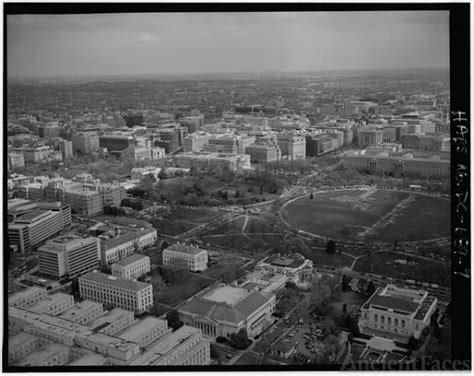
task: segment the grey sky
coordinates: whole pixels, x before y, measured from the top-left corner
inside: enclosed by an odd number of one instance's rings
[[[51,75],[154,74],[273,71],[400,68],[449,67],[449,13],[445,11],[406,12],[392,12],[216,13],[58,15],[24,15],[7,17],[7,52],[8,74],[12,76]]]

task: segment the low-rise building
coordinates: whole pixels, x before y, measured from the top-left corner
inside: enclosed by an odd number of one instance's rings
[[[47,293],[45,289],[33,286],[26,289],[15,294],[8,298],[8,306],[21,308],[25,308],[35,304],[47,297]]]
[[[106,312],[101,316],[85,324],[95,332],[104,334],[112,336],[128,327],[137,321],[135,318],[134,313],[130,311],[118,308],[115,308],[110,311]]]
[[[42,314],[57,315],[73,306],[74,304],[74,299],[72,295],[59,292],[52,295],[48,295],[43,299],[34,304],[24,308],[22,308],[28,311],[37,313]]]
[[[96,319],[104,313],[102,304],[87,300],[83,301],[75,304],[69,308],[60,313],[58,317],[75,323],[84,324],[91,321]]]
[[[153,288],[151,284],[137,281],[133,281],[98,272],[90,272],[79,277],[79,289],[81,298],[99,302],[105,305],[121,308],[135,312],[137,314],[141,314],[147,311],[153,304]]]
[[[208,251],[194,246],[178,243],[167,248],[162,252],[163,266],[173,268],[183,268],[195,272],[207,269],[208,257]]]
[[[311,260],[305,259],[302,255],[295,253],[296,254],[284,255],[277,254],[266,258],[257,264],[255,268],[257,270],[262,270],[280,274],[286,276],[286,282],[290,282],[300,286],[306,286],[313,281],[313,264]]]
[[[157,318],[155,317],[149,316],[141,320],[140,320],[128,327],[122,331],[116,334],[116,336],[125,340],[133,342],[138,343],[141,348],[145,348],[160,338],[172,332],[172,328],[168,328],[168,324],[166,320]]]
[[[184,325],[176,331],[165,336],[149,346],[143,354],[139,356],[130,363],[131,366],[167,366],[180,365],[191,366],[208,365],[210,362],[210,344],[208,340],[204,338],[200,330]]]
[[[112,264],[111,267],[111,271],[114,276],[127,279],[136,279],[150,272],[151,265],[150,263],[150,259],[148,256],[137,254],[135,253]]]
[[[209,171],[215,169],[226,169],[230,171],[238,171],[248,169],[250,169],[250,155],[246,154],[227,154],[204,152],[189,152],[187,153],[181,153],[173,156],[173,162],[177,167],[190,168],[194,168],[206,171]]]
[[[254,337],[260,334],[271,322],[271,316],[275,309],[276,299],[274,294],[269,294],[221,284],[212,290],[201,293],[179,307],[178,311],[180,318],[185,325],[189,325],[202,330],[204,335],[212,338],[221,337],[229,338],[232,334],[237,333],[242,329],[246,331],[249,337]]]
[[[40,338],[24,332],[22,332],[8,339],[8,363],[11,364],[16,361],[34,352],[46,344],[47,340]]]
[[[437,305],[437,298],[425,291],[398,287],[390,284],[383,287],[379,287],[369,299],[363,304],[359,321],[359,328],[361,332],[378,336],[406,342],[412,336],[419,338],[423,329],[429,326],[432,314],[435,312]]]

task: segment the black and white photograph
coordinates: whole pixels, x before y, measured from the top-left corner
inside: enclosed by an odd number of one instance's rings
[[[471,370],[470,192],[470,3],[378,3],[207,3],[3,3],[3,67],[3,372],[115,372],[438,371]]]

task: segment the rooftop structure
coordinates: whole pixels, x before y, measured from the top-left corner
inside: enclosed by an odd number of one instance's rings
[[[437,304],[437,299],[423,290],[417,290],[398,287],[390,284],[383,287],[379,287],[362,307],[362,312],[359,321],[359,328],[364,332],[371,334],[374,332],[379,336],[398,339],[403,338],[407,341],[412,335],[418,339],[423,329],[429,325],[431,316],[435,311]]]

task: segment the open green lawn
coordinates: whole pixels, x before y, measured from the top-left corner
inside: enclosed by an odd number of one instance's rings
[[[223,213],[218,211],[212,211],[207,209],[199,208],[195,209],[183,207],[177,207],[173,209],[159,213],[152,219],[148,221],[157,229],[158,233],[168,235],[175,236],[180,234],[200,225],[211,221],[223,215]]]
[[[408,257],[398,253],[386,251],[375,253],[369,256],[365,256],[359,259],[355,265],[354,270],[359,272],[377,274],[394,278],[403,279],[408,279],[438,284],[444,286],[451,286],[450,278],[451,272],[449,264],[441,263],[413,257],[414,264],[399,264],[394,261],[398,259],[402,260]]]
[[[175,306],[215,282],[210,279],[206,278],[194,273],[186,272],[186,275],[178,282],[173,283],[171,286],[168,286],[160,275],[157,272],[152,274],[152,281],[154,293],[154,302],[160,304],[171,306]]]
[[[353,261],[351,257],[341,254],[337,253],[331,254],[326,253],[325,249],[311,248],[310,260],[311,259],[315,265],[322,265],[329,266],[337,268],[350,267]]]
[[[373,236],[374,240],[389,242],[427,239],[448,236],[450,232],[450,202],[441,198],[436,197],[397,191],[379,190],[372,192],[346,190],[348,191],[331,192],[314,195],[314,200],[304,197],[292,202],[283,208],[282,215],[287,222],[300,229],[319,235],[336,239],[363,241],[363,237],[357,235],[373,225],[403,200],[413,197],[413,201],[408,203],[401,211],[399,216],[391,218],[392,222],[386,226],[378,229]]]
[[[204,236],[206,235],[200,237],[203,243],[203,247],[210,246],[210,247],[214,246],[226,250],[231,250],[237,253],[242,253],[246,255],[257,255],[262,252],[268,249],[270,247],[267,244],[249,239],[243,235],[235,235],[223,234],[223,236]]]
[[[242,266],[246,263],[246,260],[241,259],[239,256],[229,253],[220,252],[213,257],[218,263],[213,264],[204,271],[201,272],[201,275],[216,279],[216,280],[222,278],[224,274],[228,271],[230,267],[233,267],[235,270]]]
[[[333,312],[337,314],[341,314],[343,309],[343,305],[346,304],[348,313],[359,310],[362,305],[367,299],[367,297],[352,291],[341,292],[338,296],[328,304],[333,308]]]

